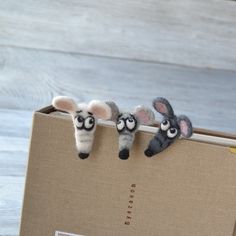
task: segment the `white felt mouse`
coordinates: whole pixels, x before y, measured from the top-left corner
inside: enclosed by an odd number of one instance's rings
[[[89,104],[83,104],[85,103],[78,104],[72,99],[68,97],[64,96],[58,96],[53,99],[52,104],[56,109],[67,112],[71,115],[73,121],[75,132],[76,145],[78,152],[78,156],[82,159],[88,158],[92,148],[94,138],[94,134],[96,129],[97,123],[97,119],[104,119],[106,120],[111,118],[112,112],[110,106],[104,102],[96,100],[92,100]]]

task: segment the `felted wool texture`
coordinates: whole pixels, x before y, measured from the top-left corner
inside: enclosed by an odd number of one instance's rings
[[[144,124],[149,125],[153,123],[154,123],[155,117],[153,112],[151,109],[144,106],[137,106],[134,110],[133,112],[123,112],[125,113],[120,112],[118,106],[113,102],[108,101],[110,102],[105,102],[111,107],[112,113],[112,119],[110,119],[116,122],[116,124],[117,130],[119,134],[119,158],[123,160],[125,160],[129,158],[129,153],[134,141],[135,135],[140,125],[140,124]]]
[[[158,97],[153,100],[153,106],[156,111],[163,115],[163,119],[160,125],[160,127],[158,131],[155,135],[153,139],[150,140],[148,147],[145,151],[145,155],[149,157],[150,157],[164,150],[172,144],[181,136],[188,138],[192,135],[193,130],[191,121],[188,117],[184,115],[176,116],[173,109],[168,100],[162,97]]]
[[[130,150],[133,144],[134,139],[135,135],[134,133],[123,133],[125,134],[120,134],[119,137],[119,151],[123,151],[121,150],[126,149]]]
[[[72,99],[68,97],[62,96],[58,96],[53,99],[52,104],[55,108],[67,112],[71,115],[74,126],[76,146],[78,151],[78,156],[82,159],[86,159],[89,155],[92,149],[94,138],[94,134],[96,130],[97,123],[97,119],[111,119],[112,113],[110,106],[103,102],[96,100],[91,101],[89,104],[82,103],[78,104]]]
[[[110,120],[115,122],[117,121],[117,117],[118,117],[120,113],[119,109],[116,104],[112,101],[106,101],[106,104],[109,105],[110,108],[112,113]]]
[[[139,126],[139,122],[138,121],[134,115],[130,113],[123,113],[118,116],[117,125],[117,129],[119,133],[119,155],[120,159],[127,159],[129,156],[129,152],[132,146],[134,140],[135,134],[136,133]]]
[[[155,116],[153,112],[150,108],[145,106],[139,105],[140,106],[136,106],[133,113],[136,117],[140,124],[145,125],[151,125],[153,124],[155,120]]]
[[[87,158],[92,149],[93,142],[94,138],[94,134],[96,130],[97,122],[97,118],[87,111],[83,110],[80,110],[75,112],[72,116],[73,124],[74,124],[75,134],[76,146],[79,153],[79,157],[83,159]],[[80,121],[81,118],[81,123]]]

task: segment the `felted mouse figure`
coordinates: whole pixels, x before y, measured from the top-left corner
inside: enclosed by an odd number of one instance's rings
[[[112,112],[112,116],[111,120],[115,122],[116,123],[116,127],[119,134],[119,158],[123,160],[127,160],[129,157],[129,153],[134,141],[135,135],[140,125],[150,125],[154,123],[155,117],[154,113],[151,109],[144,106],[136,106],[133,112],[120,112],[118,107],[117,106],[114,102],[107,102],[107,103],[111,108]]]
[[[67,112],[71,115],[73,121],[75,132],[76,145],[78,152],[78,156],[82,159],[88,158],[92,148],[94,138],[94,134],[96,129],[97,123],[97,119],[110,119],[112,115],[110,106],[103,102],[96,100],[91,101],[89,104],[78,104],[72,99],[68,97],[64,96],[58,96],[53,99],[52,104],[56,109]]]
[[[160,127],[158,131],[150,142],[147,149],[144,152],[147,157],[151,157],[156,154],[159,153],[165,149],[172,144],[175,140],[181,136],[185,138],[189,138],[192,134],[193,130],[191,122],[187,116],[183,115],[177,116],[175,115],[172,107],[166,98],[158,97],[157,98],[153,100],[153,106],[155,110],[163,115],[163,119],[160,125]]]

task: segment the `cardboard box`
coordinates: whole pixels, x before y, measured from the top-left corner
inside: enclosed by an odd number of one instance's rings
[[[151,159],[146,157],[143,152],[157,128],[140,127],[142,131],[138,132],[129,159],[125,161],[118,159],[118,134],[113,126],[98,125],[93,150],[90,157],[85,160],[79,159],[76,151],[72,121],[67,115],[60,115],[52,113],[53,107],[48,107],[35,113],[34,117],[22,217],[20,236],[54,236],[57,231],[66,232],[76,235],[95,236],[118,235],[137,236],[141,235],[156,236],[235,236],[236,206],[236,156],[235,151],[236,141],[234,136],[197,130],[192,139],[188,140],[179,140],[169,148]]]

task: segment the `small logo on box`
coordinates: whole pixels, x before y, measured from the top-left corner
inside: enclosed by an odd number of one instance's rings
[[[131,224],[132,216],[132,211],[134,207],[134,198],[136,189],[134,188],[136,188],[136,184],[131,184],[130,186],[129,193],[129,197],[128,206],[126,212],[126,216],[124,224],[126,225],[130,225]]]
[[[57,231],[55,232],[55,236],[82,236],[84,235],[72,234],[74,233],[69,233]]]

